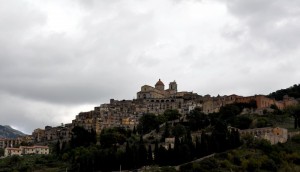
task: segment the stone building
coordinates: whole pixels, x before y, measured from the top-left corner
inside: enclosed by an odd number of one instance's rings
[[[236,102],[237,100],[238,99],[242,97],[234,94],[233,95],[226,96],[228,95],[223,96],[211,97],[209,95],[205,96],[204,100],[203,101],[203,107],[202,109],[205,114],[214,113],[215,113],[219,112],[220,108],[228,104],[232,104]]]
[[[145,85],[141,87],[141,92],[140,90],[137,94],[137,99],[143,99],[160,98],[168,98],[173,96],[176,95],[177,91],[177,83],[174,81],[169,83],[169,89],[166,89],[165,91],[165,86],[163,82],[159,79],[155,85],[155,87],[149,86],[150,85]]]
[[[0,148],[5,148],[6,147],[5,140],[4,138],[0,138]]]
[[[265,139],[271,142],[271,144],[284,143],[287,141],[288,137],[288,130],[284,128],[280,128],[278,127],[274,128],[268,127],[264,127],[266,128],[258,128],[242,130],[239,130],[240,135],[243,136],[247,134],[253,135],[256,138]]]
[[[294,106],[298,104],[299,102],[299,101],[292,97],[290,97],[287,95],[284,96],[282,101],[278,101],[283,104],[283,107]]]
[[[32,136],[34,140],[34,142],[42,142],[46,140],[45,138],[46,138],[45,134],[45,130],[38,128],[39,129],[35,129],[32,134]]]
[[[5,158],[7,156],[17,155],[21,155],[22,154],[22,150],[19,148],[14,148],[8,147],[6,148],[5,149],[4,154]]]
[[[285,97],[283,101],[276,101],[267,97],[262,95],[258,95],[246,97],[235,95],[211,97],[210,95],[201,96],[195,93],[186,91],[178,91],[178,86],[175,80],[169,83],[169,87],[165,90],[165,85],[162,80],[159,79],[154,86],[146,85],[141,86],[141,90],[136,93],[136,99],[130,100],[118,100],[110,99],[109,103],[102,104],[96,107],[92,110],[88,112],[80,112],[71,123],[64,126],[52,127],[48,126],[43,129],[36,129],[32,135],[35,142],[39,142],[41,143],[46,142],[67,141],[71,139],[72,133],[72,129],[76,126],[80,126],[89,131],[93,130],[98,134],[100,134],[102,130],[106,128],[117,127],[132,128],[137,125],[140,118],[147,113],[152,113],[159,116],[169,109],[177,109],[181,115],[183,119],[188,113],[196,108],[200,108],[205,114],[211,114],[209,113],[219,112],[220,108],[223,106],[237,102],[244,103],[248,103],[252,101],[256,101],[258,109],[262,112],[266,108],[268,108],[274,104],[281,109],[285,107],[299,102],[293,98]],[[0,147],[1,145],[1,139],[0,141]]]
[[[78,126],[82,127],[87,130],[90,131],[94,130],[97,133],[101,132],[100,131],[100,120],[98,111],[94,110],[95,111],[86,112],[82,112],[77,115],[75,119],[75,120],[72,121],[72,125],[74,126]]]
[[[249,96],[245,97],[236,95],[232,94],[234,95],[225,96],[209,97],[211,96],[207,95],[203,98],[203,105],[202,109],[205,114],[214,113],[219,112],[220,108],[228,104],[239,103],[248,103],[255,102],[257,107],[252,113],[263,114],[263,110],[267,109],[268,111],[272,105],[276,105],[281,110],[289,106],[295,105],[299,102],[295,99],[287,96],[286,95],[282,101],[276,101],[275,99],[269,98],[263,95],[259,95]]]
[[[277,103],[275,99],[272,99],[267,97],[263,95],[253,95],[255,96],[241,97],[236,100],[236,102],[241,103],[250,103],[251,101],[255,101],[256,103],[257,108],[259,109],[271,107],[271,105],[276,105],[276,103]]]
[[[173,149],[175,144],[175,137],[171,137],[169,138],[165,138],[165,142],[164,142],[163,146],[167,151],[169,148]]]
[[[0,147],[2,148],[11,147],[15,147],[21,144],[23,140],[22,139],[21,137],[17,138],[13,138],[15,139],[8,138],[4,138],[0,139]]]
[[[45,129],[35,129],[32,134],[32,137],[34,141],[34,143],[46,144],[51,143],[55,143],[59,141],[62,143],[63,142],[69,141],[71,138],[71,130],[73,129],[73,125],[71,124],[67,124],[59,126],[56,127],[46,126]]]
[[[0,148],[4,148],[11,147],[11,148],[20,146],[22,143],[33,144],[34,142],[34,141],[33,137],[29,135],[26,135],[21,137],[15,138],[0,138]]]
[[[49,154],[49,147],[47,146],[21,146],[18,148],[5,148],[5,151],[4,156],[20,155],[37,154],[42,154],[46,155]]]

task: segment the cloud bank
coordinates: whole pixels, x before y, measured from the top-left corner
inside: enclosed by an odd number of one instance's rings
[[[208,94],[214,95],[235,94],[245,95],[260,94],[267,94],[278,89],[288,87],[299,82],[300,75],[299,62],[300,2],[293,0],[288,2],[277,0],[246,0],[242,1],[202,0],[167,0],[163,1],[155,0],[136,1],[115,0],[111,1],[78,0],[72,1],[45,0],[41,2],[30,0],[10,0],[2,3],[0,11],[0,120],[2,125],[11,125],[30,134],[34,128],[70,122],[81,111],[92,110],[93,107],[109,101],[110,98],[121,99],[134,99],[141,85],[148,84],[153,86],[159,77],[167,84],[175,79],[179,85],[179,90],[194,91],[201,95]]]

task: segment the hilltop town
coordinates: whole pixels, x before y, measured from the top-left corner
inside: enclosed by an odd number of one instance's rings
[[[102,104],[87,112],[80,112],[71,123],[53,127],[51,126],[45,126],[45,128],[41,128],[35,129],[31,135],[26,136],[13,139],[0,138],[0,148],[13,147],[19,145],[23,142],[42,145],[48,145],[49,143],[66,142],[70,140],[72,135],[72,129],[76,126],[80,126],[89,131],[95,131],[98,135],[104,128],[122,127],[132,129],[138,125],[139,120],[144,114],[149,113],[157,115],[162,115],[167,109],[177,109],[183,120],[187,114],[196,108],[201,109],[203,113],[209,115],[209,114],[219,112],[220,108],[226,105],[236,103],[254,103],[257,108],[246,113],[264,114],[265,112],[272,111],[271,106],[274,105],[282,110],[286,107],[298,104],[298,100],[292,97],[284,96],[283,101],[276,101],[275,99],[262,95],[255,95],[246,97],[235,95],[236,94],[213,97],[209,95],[202,96],[192,92],[184,91],[178,91],[178,86],[176,81],[170,82],[168,88],[165,88],[163,81],[159,79],[154,86],[147,85],[143,85],[136,95],[136,99],[130,100],[117,100],[111,99],[109,103]]]
[[[148,167],[152,169],[159,166],[161,172],[168,168],[172,171],[188,171],[194,169],[206,169],[205,160],[214,162],[213,169],[234,169],[234,171],[251,171],[256,163],[255,169],[261,169],[269,171],[273,171],[279,168],[284,169],[293,167],[297,171],[294,165],[298,162],[290,159],[300,159],[300,154],[295,154],[289,150],[292,144],[293,150],[298,151],[297,147],[300,143],[299,93],[300,85],[295,85],[287,89],[276,91],[267,96],[263,95],[241,96],[235,94],[213,97],[209,95],[199,95],[193,92],[185,91],[179,91],[176,81],[170,82],[167,89],[164,83],[160,78],[154,86],[144,85],[137,91],[135,100],[117,100],[111,99],[109,103],[102,104],[87,112],[80,112],[71,123],[35,129],[32,134],[13,139],[5,138],[0,138],[0,154],[7,159],[0,167],[8,170],[31,169],[52,169],[54,160],[57,167],[54,171],[62,171],[68,168],[72,171],[117,170],[121,163],[126,170],[141,169],[137,171],[145,171]],[[11,167],[9,161],[15,161],[16,156],[20,159],[19,166]],[[278,161],[277,155],[280,148],[280,154],[286,154]],[[250,155],[251,161],[244,157],[245,152]],[[231,157],[233,153],[238,160]],[[228,158],[221,157],[224,153]],[[295,95],[296,99],[290,96]],[[42,162],[42,166],[37,165]],[[258,155],[262,157],[257,159]]]

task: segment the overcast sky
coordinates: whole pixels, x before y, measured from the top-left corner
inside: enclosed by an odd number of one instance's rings
[[[176,80],[179,91],[192,91],[202,95],[209,94],[213,96],[235,94],[246,96],[257,94],[268,94],[276,90],[298,84],[300,79],[300,48],[300,0],[294,0],[169,0],[14,0],[0,0],[0,125],[10,125],[26,133],[30,133],[36,128],[42,128],[46,125],[56,126],[62,123],[70,123],[79,112],[92,110],[94,106],[109,102],[109,98],[120,99],[133,99],[143,84],[154,85],[159,78],[168,86],[169,82]]]

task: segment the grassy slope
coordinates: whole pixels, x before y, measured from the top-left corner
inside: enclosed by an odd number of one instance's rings
[[[218,154],[214,157],[210,158],[198,163],[194,163],[186,165],[185,167],[181,167],[182,171],[242,171],[300,171],[300,136],[297,136],[290,140],[286,143],[272,146],[265,141],[261,141],[253,140],[238,149],[233,150]]]

